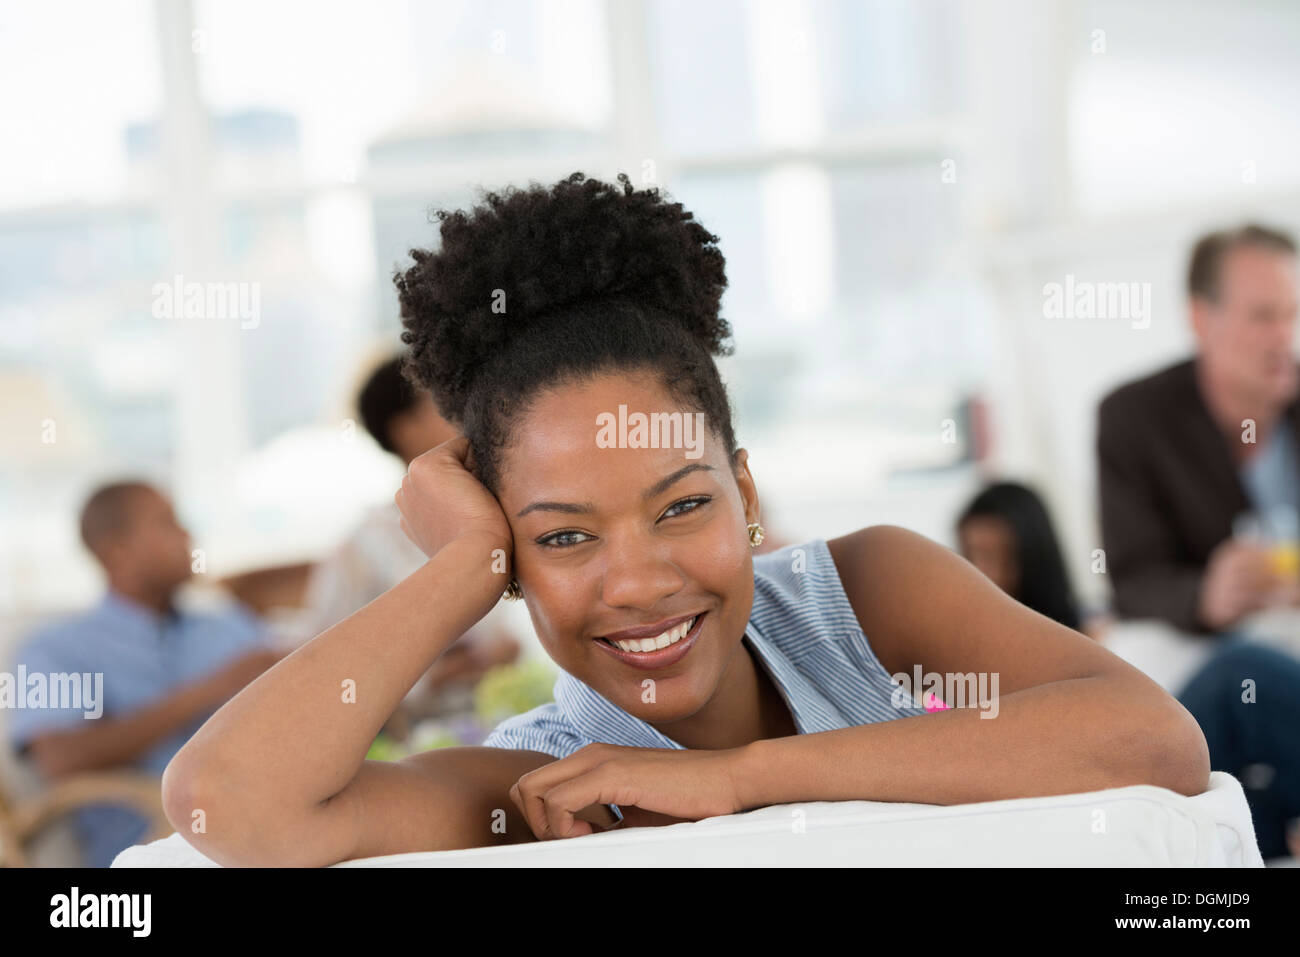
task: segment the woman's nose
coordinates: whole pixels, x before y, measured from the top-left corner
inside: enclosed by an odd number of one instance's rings
[[[628,543],[616,545],[608,545],[602,583],[602,600],[610,607],[650,609],[682,589],[685,580],[668,550],[662,546],[652,547]]]

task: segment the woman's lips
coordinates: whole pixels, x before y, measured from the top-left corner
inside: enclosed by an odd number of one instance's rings
[[[702,624],[707,614],[703,612],[696,616],[690,631],[680,640],[663,648],[644,652],[625,651],[611,644],[603,638],[595,640],[598,646],[633,667],[643,670],[657,670],[674,664],[685,656],[697,640],[702,631]]]

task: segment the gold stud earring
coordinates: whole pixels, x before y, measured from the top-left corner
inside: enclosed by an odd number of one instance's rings
[[[756,547],[761,544],[764,539],[764,530],[761,524],[757,523],[748,523],[747,528],[751,547]]]
[[[506,589],[502,596],[503,599],[509,601],[517,601],[523,598],[522,590],[517,581],[512,579]]]

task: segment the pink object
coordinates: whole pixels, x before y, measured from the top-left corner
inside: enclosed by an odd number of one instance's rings
[[[950,707],[933,693],[929,693],[925,700],[924,707],[927,712],[934,712],[944,710],[948,710]]]

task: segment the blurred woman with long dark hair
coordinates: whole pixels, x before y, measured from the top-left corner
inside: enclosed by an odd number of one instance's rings
[[[998,482],[983,489],[965,509],[958,521],[957,528],[960,552],[1001,589],[1021,603],[1071,629],[1080,630],[1082,620],[1073,596],[1056,534],[1045,506],[1037,494],[1026,486],[1012,482]]]

